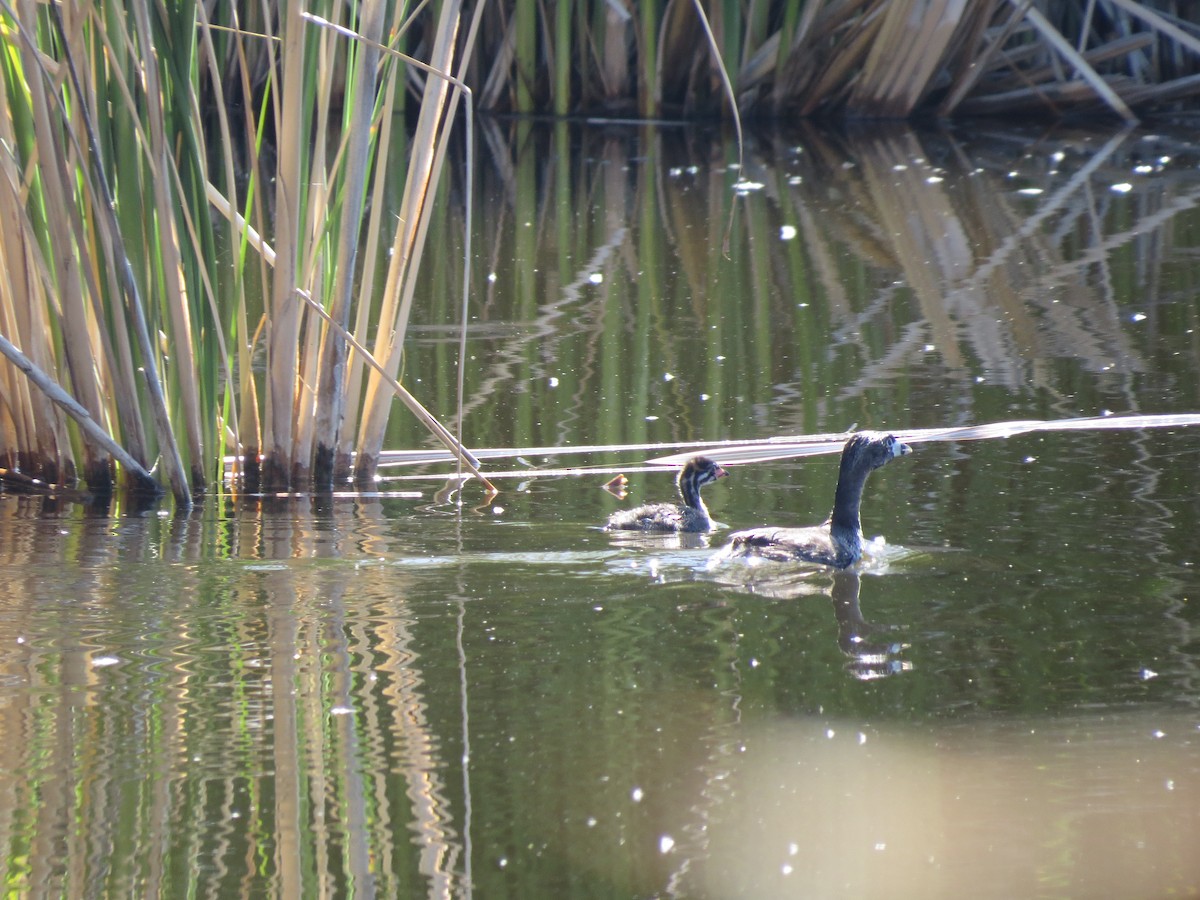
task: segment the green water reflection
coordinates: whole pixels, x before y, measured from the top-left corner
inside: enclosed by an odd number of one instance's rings
[[[619,503],[595,477],[539,478],[557,460],[527,457],[495,502],[474,510],[436,501],[440,480],[386,480],[416,497],[211,501],[190,517],[92,513],[75,506],[0,495],[0,730],[0,874],[9,895],[638,897],[1168,895],[1200,890],[1200,724],[1198,438],[1183,430],[1047,433],[969,444],[929,444],[872,477],[863,508],[866,533],[885,535],[892,552],[861,575],[710,568],[711,539],[634,541],[596,528]],[[467,441],[495,447],[762,437],[801,431],[941,426],[1016,418],[1197,410],[1195,150],[1165,135],[1030,137],[1011,132],[760,138],[752,146],[745,194],[732,194],[729,149],[697,133],[515,129],[490,140],[480,171],[478,300],[469,335]],[[829,457],[739,468],[705,493],[715,517],[734,526],[816,522],[828,511],[837,464]],[[406,368],[410,386],[441,413],[452,408],[456,276],[450,251],[434,260]],[[668,474],[633,473],[627,502],[670,494]],[[393,446],[424,445],[419,429],[397,416]],[[454,248],[456,205],[446,202],[438,243]],[[728,258],[720,252],[730,203],[737,205]],[[638,462],[638,454],[593,454],[584,462]]]

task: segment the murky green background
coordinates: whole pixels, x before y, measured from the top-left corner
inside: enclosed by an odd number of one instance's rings
[[[1199,432],[1183,429],[1045,433],[971,443],[927,443],[871,478],[863,525],[895,551],[860,575],[708,567],[712,541],[614,538],[595,527],[622,502],[600,489],[609,473],[557,478],[538,471],[568,465],[626,468],[633,502],[670,495],[670,474],[638,471],[651,452],[536,453],[538,447],[729,440],[863,428],[899,430],[1019,419],[1199,411],[1200,155],[1182,132],[1025,131],[981,125],[941,134],[896,130],[753,136],[739,188],[734,149],[713,131],[485,125],[479,156],[465,436],[470,446],[526,448],[491,465],[504,492],[490,504],[470,485],[462,509],[439,498],[444,468],[388,468],[379,498],[212,498],[188,518],[0,496],[0,876],[8,896],[432,896],[439,897],[1182,896],[1200,893]],[[446,420],[453,412],[462,209],[457,185],[445,197],[405,366],[408,386]],[[830,506],[837,462],[820,457],[738,468],[705,493],[715,517],[733,526],[819,522]],[[392,447],[427,447],[423,432],[397,407]]]

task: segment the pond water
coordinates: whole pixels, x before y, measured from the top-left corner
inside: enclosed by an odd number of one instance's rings
[[[544,130],[524,123],[487,128],[478,173],[465,437],[469,445],[520,450],[488,464],[503,492],[488,502],[476,484],[446,498],[444,464],[387,468],[379,496],[316,498],[213,497],[189,516],[0,495],[0,798],[0,871],[6,894],[37,896],[795,897],[800,896],[1186,896],[1200,893],[1200,432],[1185,427],[1041,432],[982,442],[927,442],[871,477],[863,504],[864,531],[888,544],[862,571],[835,574],[792,566],[709,565],[724,533],[688,540],[608,535],[597,527],[613,509],[672,494],[672,474],[642,464],[695,442],[1094,416],[1199,411],[1200,152],[1169,129],[1115,133],[994,129],[755,135],[739,183],[734,150],[714,133],[615,126]],[[714,517],[734,527],[820,522],[832,502],[835,456],[739,465],[705,493]],[[447,420],[453,412],[460,204],[448,199],[405,364],[410,388]],[[396,412],[392,447],[429,447],[419,427]],[[655,449],[558,454],[552,448],[645,443]],[[600,487],[618,470],[630,475],[623,502]]]

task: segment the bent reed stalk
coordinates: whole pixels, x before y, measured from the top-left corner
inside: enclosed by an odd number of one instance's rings
[[[426,222],[464,83],[449,74],[458,58],[469,58],[479,19],[464,29],[460,4],[442,5],[431,62],[414,61],[395,50],[411,23],[382,0],[366,0],[354,11],[337,3],[286,6],[269,22],[252,7],[187,3],[152,8],[146,0],[47,7],[29,0],[0,0],[0,97],[9,115],[0,118],[0,210],[10,225],[0,251],[0,337],[0,386],[0,483],[70,485],[78,474],[98,494],[112,491],[118,470],[128,486],[148,489],[153,468],[160,463],[178,504],[186,507],[227,453],[242,458],[241,485],[248,491],[324,490],[350,479],[350,459],[377,460],[400,363]],[[426,74],[421,128],[410,144],[407,185],[392,237],[385,299],[377,296],[366,268],[385,252],[384,203],[374,201],[364,221],[367,195],[397,175],[391,144],[410,63]],[[436,438],[452,447],[478,476],[477,464],[445,427],[404,391]],[[385,349],[365,388],[361,357],[347,357],[348,346]],[[300,298],[318,298],[319,316]]]

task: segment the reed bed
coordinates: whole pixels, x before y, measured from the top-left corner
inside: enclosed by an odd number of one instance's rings
[[[424,27],[424,60],[399,53],[411,25],[401,8],[367,0],[352,10],[336,3],[284,7],[268,19],[230,5],[173,4],[163,8],[132,0],[128,3],[49,6],[28,2],[0,5],[4,117],[0,117],[0,209],[10,224],[0,254],[0,382],[0,466],[6,485],[69,486],[80,475],[93,493],[110,493],[119,482],[153,492],[160,475],[184,506],[210,482],[223,455],[240,458],[239,485],[263,491],[321,488],[349,480],[353,458],[359,479],[369,483],[394,394],[477,473],[451,433],[397,382],[413,287],[452,129],[463,119],[461,71],[479,28],[458,3],[446,3]],[[403,117],[406,89],[420,101],[416,133],[408,135]],[[381,199],[398,180],[404,191],[394,207]]]
[[[162,480],[183,505],[219,475],[218,460],[234,457],[239,488],[271,492],[373,485],[397,395],[419,423],[477,476],[476,460],[436,415],[463,405],[462,397],[417,398],[403,384],[405,342],[431,222],[445,212],[443,175],[456,128],[470,137],[472,98],[488,110],[667,117],[746,114],[872,116],[1102,109],[1129,120],[1144,106],[1178,102],[1200,90],[1196,14],[1163,4],[1102,0],[1089,4],[943,0],[813,0],[807,3],[482,4],[405,7],[372,0],[349,6],[325,0],[309,7],[182,3],[160,8],[141,0],[63,5],[0,0],[0,102],[0,211],[7,223],[0,264],[0,482],[28,488],[70,485],[80,476],[96,494],[124,484],[152,492]],[[446,284],[447,298],[421,296],[458,323],[472,292],[465,262]],[[639,280],[637,308],[649,349],[661,284]],[[641,229],[637,252],[653,259],[666,235]],[[534,233],[518,229],[517,258],[535,254]],[[532,412],[519,396],[504,416],[531,422]],[[472,157],[462,156],[463,197],[471,198]],[[493,158],[506,156],[491,131],[484,139]]]

